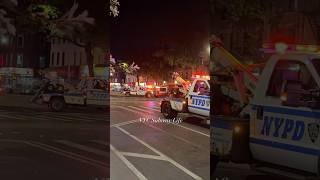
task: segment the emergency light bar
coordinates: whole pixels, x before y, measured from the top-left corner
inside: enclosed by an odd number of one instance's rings
[[[275,44],[271,43],[264,43],[261,48],[260,51],[262,51],[266,53],[280,53],[285,51],[286,52],[319,52],[320,54],[320,46],[318,45],[308,45],[294,44],[276,43]]]

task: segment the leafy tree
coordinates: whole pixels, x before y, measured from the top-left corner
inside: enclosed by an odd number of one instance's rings
[[[16,33],[16,29],[14,25],[12,23],[12,17],[11,19],[8,15],[8,11],[13,11],[16,7],[18,4],[16,0],[2,0],[0,3],[0,35],[10,34],[13,35]]]

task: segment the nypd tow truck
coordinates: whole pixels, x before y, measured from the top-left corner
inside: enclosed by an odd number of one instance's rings
[[[89,78],[91,79],[82,79],[77,88],[74,90],[68,92],[60,93],[51,93],[43,94],[42,96],[42,100],[43,102],[48,104],[49,109],[56,112],[62,111],[67,105],[84,106],[88,106],[103,107],[101,108],[107,107],[108,103],[108,99],[109,95],[106,88],[107,83],[103,80],[95,79]],[[97,83],[102,83],[105,85],[98,88],[96,87]]]
[[[215,65],[228,69],[236,87],[228,90],[223,83],[219,83],[219,77],[215,79],[217,83],[212,88],[213,93],[212,100],[211,133],[211,173],[213,173],[218,163],[222,161],[241,163],[247,163],[256,169],[267,173],[281,175],[293,178],[305,179],[305,177],[314,177],[319,180],[320,169],[320,54],[316,52],[320,48],[312,47],[300,47],[295,49],[300,51],[292,52],[281,51],[273,56],[265,63],[259,76],[254,75],[228,52],[223,47],[222,43],[218,38],[214,37],[212,42],[213,46],[212,54]],[[233,111],[238,113],[231,113],[223,108],[227,103]],[[303,49],[314,49],[315,52],[308,52],[302,51]]]
[[[173,73],[173,79],[182,86],[179,93],[175,95],[166,98],[161,101],[161,111],[165,118],[170,119],[176,118],[179,113],[190,113],[199,117],[203,120],[205,120],[207,124],[210,110],[210,95],[209,97],[210,89],[210,85],[207,77],[201,77],[194,80],[191,85],[180,77],[178,73]]]

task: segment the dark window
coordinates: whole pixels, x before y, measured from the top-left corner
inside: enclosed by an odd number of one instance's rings
[[[74,52],[74,65],[77,65],[76,60],[77,56],[76,52]]]
[[[18,40],[17,44],[18,48],[23,48],[24,44],[24,37],[22,35],[18,35]]]
[[[65,53],[63,51],[62,56],[62,66],[66,65],[65,64]]]
[[[302,88],[306,90],[309,89],[313,89],[317,87],[316,83],[314,79],[309,71],[305,65],[305,64],[295,61],[280,60],[276,65],[271,77],[271,78],[267,92],[266,96],[279,97],[280,97],[284,83],[287,81],[298,81],[302,83]]]
[[[53,67],[54,63],[54,52],[52,52],[51,59],[51,64]]]
[[[57,55],[57,59],[56,64],[58,67],[60,63],[60,53],[58,51]]]
[[[197,81],[194,87],[193,93],[194,92],[205,92],[205,91],[209,92],[209,88],[206,82],[201,80],[200,80],[198,81]]]

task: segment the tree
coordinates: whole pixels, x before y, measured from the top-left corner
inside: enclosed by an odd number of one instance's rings
[[[16,8],[17,4],[18,4],[16,0],[2,0],[0,3],[0,35],[10,34],[13,35],[17,32],[16,31],[15,27],[12,23],[12,19],[9,17],[8,16],[7,11],[11,11]]]
[[[239,33],[243,33],[244,39],[242,47],[244,48],[239,51],[241,52],[233,52],[239,55],[240,54],[249,54],[256,51],[258,43],[260,43],[261,39],[268,40],[269,38],[270,27],[272,23],[277,23],[277,18],[275,18],[285,11],[286,11],[288,7],[288,1],[268,0],[263,1],[255,0],[211,0],[211,13],[215,14],[223,14],[223,18],[230,24],[231,28],[231,50],[235,50],[233,46],[235,39],[235,35],[239,35]]]
[[[119,15],[119,11],[118,6],[119,8],[120,4],[118,0],[110,0],[110,16],[111,16],[115,17]]]

